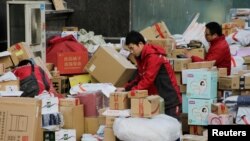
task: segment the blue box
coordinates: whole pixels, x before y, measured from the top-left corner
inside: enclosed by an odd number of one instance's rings
[[[189,100],[188,98],[188,124],[191,125],[208,125],[208,114],[211,113],[211,104],[217,102],[217,99],[194,99],[190,98]]]
[[[182,113],[188,113],[188,98],[186,94],[184,93],[182,93]]]
[[[191,73],[187,76],[187,96],[190,98],[197,98],[212,99],[217,97],[217,84],[218,80],[217,75],[217,71],[199,71]]]

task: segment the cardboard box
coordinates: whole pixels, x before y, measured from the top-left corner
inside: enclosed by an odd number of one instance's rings
[[[219,83],[219,89],[226,90],[240,89],[239,88],[240,81],[239,76],[228,76],[226,77],[220,77],[218,81]]]
[[[111,110],[120,110],[129,109],[129,105],[128,92],[114,92],[110,94],[109,101],[110,102],[109,105]]]
[[[84,133],[96,134],[99,127],[100,126],[98,117],[85,117],[84,120]]]
[[[43,139],[42,135],[41,120],[41,100],[36,99],[32,98],[10,97],[0,97],[0,122],[0,141],[6,141],[10,139],[13,141],[19,141],[19,139],[21,139],[27,141],[42,141]]]
[[[6,81],[0,82],[0,91],[19,91],[20,89],[20,84],[19,80],[14,80],[10,81]]]
[[[202,126],[196,125],[190,125],[190,129],[189,127],[190,131],[189,129],[190,133],[190,134],[195,135],[203,135],[203,131],[206,129]]]
[[[113,128],[105,127],[104,132],[104,141],[116,141],[116,138],[114,134]]]
[[[125,85],[132,76],[136,70],[136,67],[124,57],[120,54],[113,48],[107,47],[99,47],[89,61],[85,68],[90,74],[92,76],[98,81],[102,83],[111,83],[117,87],[121,87]]]
[[[0,75],[3,75],[5,72],[5,64],[4,63],[0,63]]]
[[[80,101],[79,98],[60,98],[59,101],[59,106],[70,107],[72,107],[80,105]]]
[[[79,140],[81,139],[81,136],[84,132],[84,120],[83,109],[83,105],[77,105],[79,106],[69,107],[60,106],[60,111],[63,115],[64,123],[63,128],[66,129],[75,129],[76,131],[76,139]]]
[[[226,105],[223,103],[213,103],[211,106],[211,112],[218,115],[223,114],[228,114],[228,110]]]
[[[186,93],[187,88],[186,85],[182,85],[184,84],[180,85],[179,86],[181,94],[182,93]]]
[[[218,68],[218,77],[223,77],[227,76],[227,68]]]
[[[4,71],[5,73],[5,69],[12,68],[14,68],[15,65],[13,61],[12,60],[10,55],[5,55],[7,56],[1,56],[0,59],[0,63],[4,64]]]
[[[181,79],[182,81],[181,77],[181,73],[175,72],[176,82],[177,80],[177,85],[181,85]]]
[[[175,49],[176,45],[176,43],[174,39],[170,38],[165,38],[167,39],[147,39],[147,41],[150,45],[151,44],[163,47],[165,51],[167,56],[170,56],[173,49]]]
[[[167,38],[171,36],[171,34],[168,29],[165,23],[166,22],[161,21],[157,23],[155,23],[155,24],[140,31],[141,34],[147,39],[163,38]]]
[[[32,51],[31,50],[31,49],[28,44],[24,42],[19,42],[21,43],[17,43],[13,45],[9,48],[7,49],[10,53],[11,51],[11,57],[13,62],[16,67],[20,61],[26,59],[34,58],[34,55]]]
[[[131,98],[146,98],[148,95],[148,90],[136,90],[132,91],[129,91],[128,93],[128,97]]]
[[[159,114],[160,108],[160,97],[157,95],[151,95],[153,96],[149,96],[145,98],[135,99],[131,99],[131,116],[134,117],[151,117],[155,115]]]
[[[84,68],[88,61],[88,53],[84,54],[77,52],[65,52],[63,53],[57,53],[57,63],[54,65],[56,65],[58,69],[60,74],[76,74],[83,73],[85,72]]]
[[[183,58],[181,59],[174,59],[174,71],[176,72],[180,72],[185,69],[188,69],[188,64],[192,62],[193,61],[189,58]]]
[[[213,61],[205,61],[203,62],[199,62],[189,63],[188,65],[188,69],[195,69],[208,68],[212,68],[213,67],[215,62]]]
[[[250,64],[250,56],[246,56],[242,58],[244,59],[244,64]]]
[[[106,127],[112,128],[113,126],[114,120],[115,122],[115,117],[110,116],[106,116],[105,128]]]
[[[53,87],[55,88],[57,92],[61,94],[68,93],[69,93],[70,86],[69,85],[69,80],[67,76],[59,76],[57,77],[53,77],[52,80]]]

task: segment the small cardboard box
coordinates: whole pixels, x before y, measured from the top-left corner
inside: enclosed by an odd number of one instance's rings
[[[159,114],[160,110],[160,97],[157,95],[151,95],[153,96],[149,96],[145,98],[135,99],[131,99],[131,116],[134,117],[148,117],[148,118],[153,116]]]
[[[130,80],[132,76],[136,70],[136,67],[124,57],[120,54],[113,48],[109,47],[99,47],[89,61],[85,68],[89,73],[92,76],[99,82],[104,83],[111,83],[117,87],[121,87]]]
[[[190,134],[195,135],[203,135],[203,131],[205,130],[204,126],[194,125],[190,125],[189,132],[190,130]]]
[[[64,122],[63,128],[68,129],[75,129],[76,131],[76,139],[79,140],[81,139],[81,136],[84,132],[84,120],[83,109],[83,105],[77,105],[79,106],[69,107],[60,106],[60,112],[63,114]]]
[[[80,105],[80,101],[79,98],[60,98],[59,101],[59,106],[70,107],[72,107]]]
[[[228,110],[226,105],[223,103],[213,103],[211,106],[211,112],[218,115],[223,114],[228,114]]]
[[[6,81],[0,82],[0,91],[19,91],[20,89],[20,84],[19,80],[14,80],[10,81]]]
[[[106,117],[106,125],[105,123],[106,127],[108,127],[112,128],[113,126],[114,120],[115,122],[115,117],[107,116]]]
[[[128,93],[128,97],[131,98],[144,98],[148,96],[148,90],[137,90],[133,91],[129,91]]]
[[[220,77],[218,81],[219,83],[219,89],[226,90],[228,90],[239,89],[240,81],[239,76],[229,76],[225,77]]]
[[[0,75],[3,75],[5,72],[5,64],[4,63],[0,63]]]
[[[32,98],[12,97],[1,97],[0,100],[0,120],[1,118],[0,127],[0,141],[7,141],[11,139],[12,140],[17,141],[17,139],[21,139],[27,141],[41,141],[43,140],[42,136],[41,119],[41,100]]]
[[[180,59],[174,59],[174,71],[176,72],[180,72],[185,69],[188,69],[188,64],[192,62],[190,58],[184,58]]]
[[[243,57],[244,61],[245,64],[250,64],[250,56],[247,56]]]
[[[116,141],[116,138],[114,134],[113,128],[105,127],[104,132],[104,141]]]
[[[85,72],[84,68],[88,61],[88,53],[84,54],[77,52],[65,52],[63,53],[57,53],[57,63],[54,65],[56,65],[58,69],[60,74],[78,74],[83,73]]]
[[[96,134],[99,127],[100,126],[99,122],[99,118],[97,117],[85,117],[84,120],[84,133]]]
[[[59,76],[57,77],[53,77],[52,80],[53,87],[55,88],[57,92],[62,94],[67,93],[69,93],[70,86],[69,85],[69,81],[67,76]]]
[[[129,105],[128,92],[114,92],[110,94],[109,101],[110,102],[109,105],[111,110],[120,110],[129,109]]]

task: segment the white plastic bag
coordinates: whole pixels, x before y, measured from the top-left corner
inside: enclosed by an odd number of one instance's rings
[[[177,119],[174,118],[163,114],[161,114],[156,116],[151,119],[143,118],[116,118],[113,127],[114,133],[120,140],[129,141],[174,141],[180,138],[181,132],[181,126]]]

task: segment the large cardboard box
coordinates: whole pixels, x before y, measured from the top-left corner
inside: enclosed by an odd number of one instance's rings
[[[84,68],[88,61],[88,54],[83,54],[79,52],[65,52],[63,53],[57,53],[57,63],[54,65],[56,65],[58,69],[60,74],[78,74],[83,73],[85,72]]]
[[[11,141],[41,141],[42,139],[41,117],[41,100],[36,99],[32,98],[9,97],[0,97],[0,141],[9,141],[11,138]]]
[[[92,76],[98,81],[102,83],[111,83],[117,87],[124,86],[125,83],[130,79],[134,73],[136,69],[136,67],[113,48],[109,47],[99,47],[92,57],[89,61],[85,68],[90,74]]]
[[[66,129],[75,129],[76,131],[76,139],[79,140],[81,139],[81,136],[84,132],[84,120],[83,109],[83,105],[77,105],[79,106],[69,107],[60,106],[60,111],[63,115],[64,120],[64,124],[63,128]]]
[[[155,115],[159,114],[160,110],[160,97],[157,95],[151,95],[153,96],[149,96],[145,98],[135,99],[131,99],[131,116],[134,117],[151,117]]]

